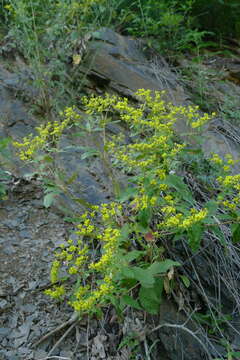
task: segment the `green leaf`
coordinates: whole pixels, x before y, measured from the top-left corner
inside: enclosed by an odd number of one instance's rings
[[[233,224],[231,225],[232,235],[232,240],[234,244],[240,242],[240,224]]]
[[[233,351],[235,352],[231,352],[231,355],[235,357],[240,357],[240,351],[235,351],[237,352]]]
[[[218,226],[220,225],[216,225],[211,227],[212,232],[216,235],[223,245],[226,245],[226,241],[225,236],[220,227]]]
[[[74,172],[66,181],[66,185],[69,185],[76,181],[78,176],[78,172]]]
[[[120,241],[124,242],[127,241],[128,241],[130,232],[131,232],[130,225],[127,223],[123,225],[121,229],[121,234]]]
[[[124,260],[128,262],[132,262],[134,260],[138,258],[144,254],[145,254],[145,251],[144,251],[135,250],[131,251],[125,255],[123,257]]]
[[[93,31],[91,34],[93,38],[97,39],[101,39],[101,32],[99,31]]]
[[[6,190],[3,184],[0,183],[0,200],[4,198],[6,194]]]
[[[189,278],[183,275],[180,276],[180,277],[182,281],[186,288],[189,288],[190,284],[190,282]]]
[[[124,280],[124,278],[127,279],[135,279],[135,274],[133,268],[129,267],[125,267],[123,268],[122,268],[121,272],[121,276]]]
[[[127,295],[123,295],[121,298],[122,302],[126,305],[128,305],[132,307],[133,308],[140,310],[142,310],[142,309],[137,300],[133,299],[131,296]]]
[[[9,137],[4,138],[0,139],[0,151],[4,151],[2,150],[4,149],[10,144],[11,140]]]
[[[52,157],[49,155],[40,155],[36,157],[37,162],[38,161],[42,161],[48,163],[52,163],[53,161],[53,157]]]
[[[196,251],[199,249],[201,243],[202,235],[204,231],[204,227],[200,224],[194,224],[187,232],[189,245],[194,253]]]
[[[144,229],[148,228],[151,217],[151,211],[149,209],[145,209],[141,211],[140,211],[137,217],[137,218]]]
[[[156,280],[154,276],[161,273],[165,273],[171,268],[174,266],[180,266],[181,264],[177,262],[167,259],[167,260],[160,262],[156,262],[150,265],[148,268],[144,269],[136,266],[134,267],[124,267],[121,272],[123,278],[135,279],[136,280],[145,288],[149,288],[153,287]]]
[[[218,208],[218,204],[217,201],[211,200],[207,202],[204,207],[207,208],[208,212],[208,213],[207,220],[209,216],[215,215]]]
[[[124,202],[130,199],[135,197],[136,196],[138,192],[137,188],[131,187],[129,187],[120,192],[120,194],[118,198],[118,199],[120,202]]]
[[[51,206],[54,200],[56,194],[55,192],[51,192],[49,193],[44,196],[43,203],[44,207],[48,208],[49,207]]]
[[[152,288],[149,288],[141,287],[139,293],[139,300],[142,306],[148,313],[153,314],[158,314],[159,312],[160,305],[162,300],[163,280],[161,279],[156,279],[156,282]]]
[[[187,185],[186,185],[181,177],[176,175],[168,175],[164,183],[176,189],[179,194],[182,198],[183,199],[192,205],[194,204],[194,200],[190,191]]]
[[[148,269],[147,269],[150,274],[154,276],[155,275],[161,273],[165,273],[174,266],[181,266],[181,264],[172,260],[168,259],[165,260],[160,262],[155,262],[151,265],[150,265]]]
[[[142,286],[147,288],[151,288],[153,285],[155,281],[154,276],[147,270],[149,269],[143,269],[139,267],[133,267],[132,269],[134,274],[134,278],[141,283]]]
[[[154,315],[158,314],[159,310],[160,302],[156,298],[155,293],[153,288],[147,288],[141,287],[140,291],[139,292],[139,300],[143,308],[149,313]]]
[[[94,156],[98,156],[99,155],[99,151],[93,148],[91,150],[89,147],[88,151],[84,152],[81,156],[82,161],[83,160],[90,157]]]

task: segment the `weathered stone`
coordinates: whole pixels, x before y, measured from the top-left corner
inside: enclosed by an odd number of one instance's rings
[[[205,352],[204,349],[199,342],[190,333],[191,331],[194,335],[198,328],[196,324],[191,319],[185,324],[187,317],[180,312],[178,312],[176,306],[170,301],[164,300],[160,308],[160,312],[159,325],[168,324],[172,325],[174,327],[165,326],[161,327],[158,331],[158,336],[166,353],[168,354],[169,359],[174,360],[178,360],[182,358],[185,360],[198,360],[203,358]],[[203,338],[198,334],[199,339],[203,342]],[[184,328],[177,328],[177,326],[181,326]],[[185,331],[187,327],[190,332]]]
[[[134,92],[141,88],[156,90],[168,90],[168,98],[174,103],[178,103],[183,102],[186,98],[183,90],[177,80],[176,76],[172,71],[164,59],[159,56],[158,59],[153,59],[149,62],[143,52],[143,43],[129,37],[122,36],[107,28],[103,28],[97,32],[93,33],[92,38],[88,45],[88,52],[84,64],[80,69],[96,82],[100,86],[106,87],[126,96],[133,95]]]

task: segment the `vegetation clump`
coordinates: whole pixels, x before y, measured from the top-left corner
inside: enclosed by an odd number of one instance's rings
[[[109,167],[114,195],[111,202],[93,206],[82,199],[73,199],[82,207],[71,221],[76,225],[73,236],[55,250],[50,274],[51,286],[44,292],[53,299],[66,301],[80,318],[86,315],[101,317],[104,306],[112,304],[120,317],[126,307],[130,307],[153,314],[157,314],[164,294],[172,294],[181,281],[186,288],[191,285],[190,277],[185,277],[184,265],[172,257],[178,241],[182,241],[193,259],[211,243],[223,249],[216,261],[220,263],[227,253],[231,253],[232,274],[240,266],[231,251],[240,238],[240,175],[232,172],[236,162],[229,153],[223,158],[214,153],[206,160],[198,141],[202,129],[216,114],[200,114],[198,106],[175,106],[163,100],[163,93],[140,89],[135,94],[139,101],[134,104],[127,98],[110,95],[83,97],[82,89],[85,79],[79,75],[79,68],[84,56],[85,44],[94,32],[103,26],[113,28],[122,34],[142,38],[144,46],[154,48],[172,60],[187,52],[196,54],[196,98],[202,109],[210,109],[210,102],[204,90],[204,81],[209,81],[207,71],[199,67],[201,60],[200,48],[218,47],[217,42],[224,36],[238,38],[240,33],[239,12],[239,1],[205,0],[138,0],[134,1],[102,0],[1,0],[1,56],[19,52],[30,70],[30,76],[39,92],[32,105],[33,114],[41,115],[42,123],[36,128],[35,132],[13,143],[20,159],[32,164],[45,189],[44,206],[50,207],[58,194],[64,192],[66,196],[73,196],[68,189],[75,176],[68,177],[57,168],[56,156],[64,150],[61,140],[65,133],[71,134],[73,128],[81,129],[82,136],[88,136],[93,132],[102,139],[102,147],[94,149],[85,149],[80,160],[96,155]],[[209,301],[210,306],[205,313],[194,313],[195,319],[204,325],[206,329],[222,336],[222,329],[218,326],[226,323],[226,317],[222,315],[222,309]],[[1,139],[0,144],[0,200],[6,199],[9,173],[4,170],[9,139]],[[173,129],[177,121],[187,121],[197,145],[192,147],[177,137]],[[123,134],[109,137],[106,126],[115,119],[130,131],[128,140]],[[237,113],[233,111],[234,103],[229,97],[221,112],[236,122]],[[117,180],[119,172],[128,181],[123,190]],[[227,280],[235,290],[234,275],[231,279],[227,277],[222,281],[227,288]],[[231,351],[229,346],[228,357],[240,355]],[[189,72],[193,80],[194,61]],[[224,272],[231,272],[226,261]],[[77,108],[85,109],[84,116]],[[220,300],[221,285],[217,290]],[[233,299],[239,295],[234,292]],[[230,250],[229,243],[234,245]]]
[[[95,121],[95,125],[104,140],[104,149],[116,171],[125,173],[128,177],[130,186],[121,191],[113,202],[91,207],[80,216],[75,233],[77,240],[68,240],[68,245],[63,245],[56,251],[51,272],[52,288],[45,292],[53,298],[66,299],[79,315],[101,313],[102,306],[112,303],[120,313],[127,304],[138,309],[143,309],[155,315],[158,311],[166,281],[170,282],[169,292],[174,285],[173,269],[181,264],[168,258],[161,244],[163,239],[173,243],[184,237],[193,252],[198,250],[207,233],[212,232],[218,235],[221,230],[221,223],[228,221],[232,234],[232,242],[238,241],[240,211],[239,213],[240,176],[231,174],[232,167],[235,163],[231,155],[227,155],[225,161],[215,154],[207,161],[210,176],[201,182],[202,191],[212,191],[212,200],[205,201],[189,187],[184,169],[187,157],[190,163],[206,162],[201,152],[195,150],[177,139],[174,132],[174,124],[180,119],[188,122],[198,132],[214,115],[200,114],[197,107],[175,106],[163,100],[162,92],[153,93],[149,90],[140,89],[135,94],[140,102],[136,105],[132,105],[127,98],[112,96],[83,98],[86,113]],[[22,143],[13,143],[20,151],[20,157],[26,161],[36,161],[39,150],[44,151],[59,137],[67,126],[84,122],[84,117],[79,115],[76,109],[67,109],[62,124],[56,123],[41,128],[41,132],[49,134],[41,144],[37,140],[39,136],[29,138]],[[105,127],[114,114],[130,128],[131,141],[126,143],[124,136],[107,137]],[[198,166],[190,171],[198,179]],[[62,150],[52,147],[51,152]],[[225,237],[221,237],[223,246]],[[44,143],[48,139],[46,148]]]

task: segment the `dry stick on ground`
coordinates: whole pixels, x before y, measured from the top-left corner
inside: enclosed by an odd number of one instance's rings
[[[148,345],[146,339],[144,339],[144,351],[145,349],[146,360],[151,360],[149,352]]]
[[[53,347],[49,352],[45,360],[49,359],[49,358],[54,351],[61,343],[67,336],[72,330],[76,325],[77,322],[76,321],[72,323],[72,324],[63,335],[56,343]]]
[[[70,319],[60,325],[56,328],[45,335],[33,345],[34,349],[36,347],[44,341],[48,339],[50,337],[62,330],[64,328],[68,326],[72,327],[73,324],[75,326],[78,321],[79,317],[80,316],[76,313],[73,313],[73,314]],[[69,328],[67,331],[68,332]]]
[[[158,330],[163,327],[168,327],[173,328],[180,329],[187,332],[188,333],[196,339],[203,348],[205,351],[209,359],[211,360],[211,358],[209,354],[209,352],[207,348],[204,344],[195,333],[186,327],[185,328],[185,323],[181,325],[176,324],[164,323],[159,325],[150,331],[149,334],[150,334]]]
[[[40,359],[41,360],[49,360],[53,359],[64,360],[72,360],[69,358],[58,356],[51,356],[46,358]]]

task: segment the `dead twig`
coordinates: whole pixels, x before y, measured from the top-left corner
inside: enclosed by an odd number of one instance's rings
[[[72,360],[69,358],[58,356],[49,356],[51,357],[46,357],[42,359],[39,360],[49,360],[53,359],[64,360]]]
[[[46,359],[44,360],[47,360],[55,350],[62,342],[72,330],[76,325],[77,322],[75,321],[66,331],[62,336],[55,344],[49,352]]]
[[[205,345],[199,338],[195,333],[183,325],[185,325],[185,323],[181,325],[180,324],[176,324],[164,323],[165,324],[161,324],[154,328],[155,329],[150,330],[149,334],[150,334],[158,330],[163,327],[166,327],[180,329],[188,333],[194,338],[195,338],[202,347],[206,353],[209,359],[210,360],[211,360],[211,358],[209,354],[209,351]]]
[[[146,360],[151,360],[150,356],[149,351],[148,345],[146,339],[144,339],[144,347],[146,358]]]
[[[78,314],[74,312],[70,319],[63,323],[53,330],[46,334],[33,345],[34,349],[36,347],[44,341],[51,337],[66,327],[69,326],[71,327],[73,325],[75,326],[78,320]]]

